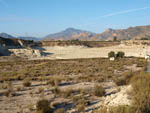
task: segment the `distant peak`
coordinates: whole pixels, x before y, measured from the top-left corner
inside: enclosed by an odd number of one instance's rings
[[[1,34],[0,32],[0,37],[7,38],[14,38],[14,37],[6,33],[2,32]]]
[[[6,34],[8,33],[1,32],[0,34]]]
[[[110,28],[109,28],[105,31],[107,32],[111,32],[115,30]]]
[[[67,28],[66,30],[68,31],[69,30],[77,30],[74,28]]]

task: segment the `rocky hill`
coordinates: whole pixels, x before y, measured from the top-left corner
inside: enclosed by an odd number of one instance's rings
[[[9,55],[12,53],[7,49],[11,49],[24,48],[30,46],[34,44],[33,41],[27,41],[19,39],[11,38],[6,38],[0,37],[0,56],[5,55],[3,56]]]
[[[114,38],[112,37],[116,37],[121,40],[125,40],[138,39],[143,39],[145,38],[150,39],[150,26],[139,26],[135,27],[130,27],[127,29],[117,29],[119,30],[109,29],[107,30],[101,34],[100,35],[101,38],[105,40],[108,39],[106,40],[110,40]]]
[[[25,40],[14,38],[6,38],[0,37],[0,56],[8,56],[12,55],[21,57],[26,58],[38,57],[42,55],[42,52],[40,50],[32,48],[32,47],[39,46],[39,44],[29,40]]]

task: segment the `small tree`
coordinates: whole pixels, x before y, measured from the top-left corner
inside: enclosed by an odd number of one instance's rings
[[[116,52],[112,51],[108,53],[108,57],[111,58],[111,57],[115,57],[115,53]]]
[[[121,51],[119,51],[116,55],[117,58],[123,58],[125,55],[125,53]]]

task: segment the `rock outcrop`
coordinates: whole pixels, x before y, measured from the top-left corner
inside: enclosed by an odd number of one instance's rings
[[[40,50],[30,49],[9,49],[9,51],[10,51],[16,56],[27,58],[31,58],[40,57],[42,56],[42,52]]]
[[[130,105],[131,103],[131,99],[129,95],[127,94],[131,91],[132,87],[130,85],[129,86],[125,86],[121,88],[121,91],[115,94],[113,94],[109,96],[106,97],[104,103],[104,105],[108,106],[112,106],[125,105]]]

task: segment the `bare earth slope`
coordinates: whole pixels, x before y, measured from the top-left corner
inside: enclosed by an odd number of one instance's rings
[[[100,58],[107,57],[109,52],[111,51],[115,51],[116,52],[121,51],[125,52],[125,56],[143,57],[145,57],[146,53],[150,53],[150,47],[146,46],[145,47],[142,45],[138,45],[126,46],[122,44],[120,45],[109,47],[94,48],[90,48],[83,46],[70,46],[62,47],[58,46],[50,47],[46,46],[48,47],[43,47],[44,49],[43,53],[44,52],[48,54],[47,56],[35,58],[38,59],[67,59],[84,58]]]

